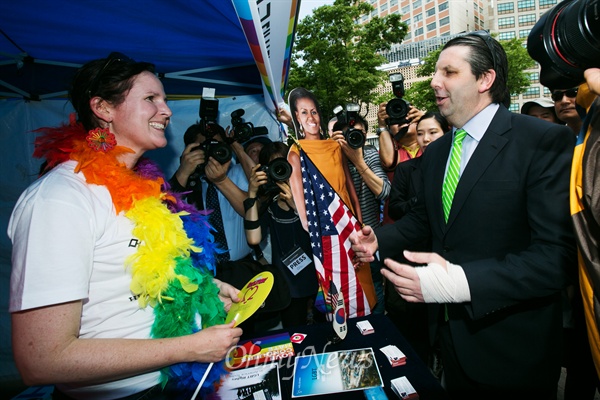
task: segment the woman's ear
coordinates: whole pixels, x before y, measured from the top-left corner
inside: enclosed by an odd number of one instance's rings
[[[100,97],[97,96],[90,99],[90,107],[95,116],[100,120],[108,123],[112,122],[112,117],[110,104]]]

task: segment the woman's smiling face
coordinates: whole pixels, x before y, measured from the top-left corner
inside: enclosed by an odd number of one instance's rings
[[[308,98],[301,98],[296,101],[296,118],[302,128],[307,139],[320,139],[320,118],[314,102]]]

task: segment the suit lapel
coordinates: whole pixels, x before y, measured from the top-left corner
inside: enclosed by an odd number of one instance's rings
[[[445,172],[446,163],[449,156],[452,144],[452,133],[447,133],[435,142],[429,145],[427,150],[422,157],[426,157],[430,160],[423,159],[422,165],[429,161],[431,169],[424,170],[423,175],[427,191],[431,193],[431,197],[427,203],[428,208],[432,208],[429,212],[431,228],[439,229],[443,232],[445,228],[442,200],[442,190]],[[435,225],[432,221],[436,221]]]
[[[473,188],[490,165],[508,141],[507,137],[503,136],[507,131],[511,129],[511,123],[510,112],[501,106],[492,120],[491,123],[471,157],[466,167],[461,176],[457,187],[455,193],[448,221],[445,225],[445,230],[449,229],[459,213]],[[440,200],[441,198],[441,186],[443,182],[440,186]]]

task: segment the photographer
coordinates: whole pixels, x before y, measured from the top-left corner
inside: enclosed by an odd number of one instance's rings
[[[234,164],[230,159],[222,163],[213,157],[206,158],[206,150],[212,151],[206,145],[207,140],[210,146],[223,144],[221,133],[205,136],[206,127],[200,122],[189,127],[184,134],[184,142],[186,146],[182,154],[180,166],[169,182],[174,190],[180,192],[190,192],[185,195],[187,202],[195,205],[199,209],[212,210],[209,220],[214,229],[215,240],[225,252],[217,255],[218,263],[217,272],[218,276],[230,261],[253,260],[252,250],[246,242],[243,226],[243,218],[244,212],[243,201],[247,196],[247,188],[248,182],[241,164]]]
[[[584,75],[587,82],[579,86],[577,98],[577,105],[586,111],[582,126],[588,128],[580,131],[574,155],[572,174],[571,203],[571,212],[575,226],[575,231],[581,257],[579,259],[579,277],[583,315],[587,324],[587,332],[589,340],[589,348],[584,348],[588,355],[590,350],[596,368],[596,375],[593,380],[594,384],[590,393],[594,393],[598,386],[600,375],[600,328],[595,317],[595,300],[597,293],[596,283],[600,278],[599,250],[597,244],[598,238],[598,187],[600,187],[600,180],[597,173],[598,167],[600,136],[600,74],[600,68],[591,68],[586,70]],[[582,336],[572,343],[580,344],[585,336],[585,330],[581,329]],[[565,386],[565,394],[572,388]]]
[[[393,181],[394,171],[399,163],[421,156],[422,152],[418,145],[416,138],[416,123],[424,113],[411,105],[406,116],[407,123],[401,125],[397,124],[388,124],[390,120],[386,109],[388,102],[380,103],[378,114],[378,127],[376,131],[378,136],[379,144],[379,156],[383,167],[387,173],[389,181]],[[389,204],[389,198],[384,202],[383,224],[388,224],[394,222],[388,215],[387,209]]]
[[[391,190],[391,186],[386,174],[382,167],[376,148],[368,145],[356,148],[351,147],[345,138],[344,131],[349,130],[348,122],[341,120],[334,123],[330,134],[340,145],[348,161],[348,165],[357,195],[362,214],[362,222],[367,225],[377,227],[381,224],[380,217],[380,208],[381,202],[387,199]],[[377,262],[371,262],[371,271],[377,297],[377,304],[371,312],[376,313],[383,313],[385,309],[382,277],[380,273],[381,264]],[[357,115],[353,119],[352,128],[362,131],[365,136],[368,129],[368,124],[361,116]]]
[[[251,245],[258,245],[267,233],[272,237],[272,255],[273,265],[277,267],[287,284],[291,297],[290,304],[279,312],[283,328],[307,324],[308,310],[314,300],[318,286],[310,240],[308,234],[303,228],[297,213],[289,182],[291,167],[285,159],[289,150],[287,145],[281,142],[272,142],[264,145],[259,156],[260,163],[254,168],[250,179],[248,191],[248,198],[245,202],[246,206],[245,220],[246,238]],[[258,195],[265,191],[264,187],[271,187],[267,191],[270,196],[276,194],[274,201],[268,203],[266,212],[260,214]],[[285,163],[280,168],[284,171],[273,171],[268,168],[274,168],[274,162]],[[275,285],[282,285],[282,282],[275,282]],[[313,313],[316,317],[319,313]],[[276,174],[277,180],[273,178]]]
[[[573,220],[578,247],[579,277],[580,290],[582,295],[583,315],[586,321],[591,353],[596,368],[596,378],[600,377],[600,338],[597,314],[597,295],[596,288],[600,276],[599,272],[598,227],[598,188],[600,184],[598,177],[598,145],[600,137],[600,101],[598,97],[600,93],[600,53],[598,45],[598,2],[593,0],[566,0],[559,3],[540,17],[528,36],[527,47],[530,56],[540,64],[540,82],[547,87],[559,90],[555,99],[566,113],[569,109],[564,98],[574,99],[572,111],[577,113],[581,119],[580,127],[575,117],[571,123],[559,114],[559,118],[564,119],[577,136],[571,171],[570,212]],[[565,397],[570,387],[565,384]],[[572,87],[576,89],[576,96],[573,95]],[[575,343],[582,343],[581,339],[576,339]],[[582,360],[577,360],[575,364],[580,365]],[[593,396],[593,389],[588,396]],[[584,349],[588,355],[590,350]]]

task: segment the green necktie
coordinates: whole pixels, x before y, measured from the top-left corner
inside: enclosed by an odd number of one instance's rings
[[[466,130],[458,129],[455,134],[451,151],[450,161],[445,179],[443,184],[442,193],[442,198],[445,221],[447,222],[453,200],[454,195],[460,176],[460,166],[462,150],[462,143],[467,134]]]

